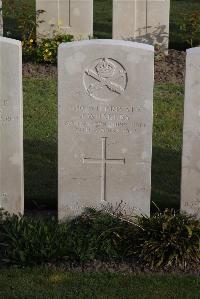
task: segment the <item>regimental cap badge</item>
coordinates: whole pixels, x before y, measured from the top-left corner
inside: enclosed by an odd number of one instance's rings
[[[109,60],[105,58],[102,58],[95,67],[98,74],[100,76],[104,78],[108,78],[113,77],[116,67],[115,67],[114,63],[113,63]]]

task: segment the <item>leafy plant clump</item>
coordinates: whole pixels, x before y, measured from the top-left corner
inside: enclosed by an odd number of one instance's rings
[[[140,235],[141,252],[140,257],[144,262],[149,264],[153,267],[166,266],[187,266],[188,263],[200,263],[200,222],[193,217],[183,214],[176,213],[172,210],[165,210],[165,213],[158,213],[149,218],[141,217],[138,218],[138,223],[143,229]]]
[[[187,43],[190,47],[199,46],[200,42],[200,10],[198,10],[188,15],[188,13],[183,16],[182,22],[180,25],[180,29],[183,34],[188,37],[187,38],[186,41]]]
[[[52,38],[41,38],[40,40],[36,41],[36,40],[32,38],[28,39],[24,39],[22,42],[23,50],[23,54],[24,60],[28,61],[32,61],[38,63],[43,63],[56,64],[57,62],[57,54],[59,45],[64,42],[70,42],[73,40],[73,36],[71,35],[60,34],[56,33]]]
[[[36,36],[36,29],[44,22],[43,18],[44,10],[37,10],[35,13],[35,6],[33,1],[20,0],[20,4],[15,0],[7,0],[4,4],[4,22],[5,28],[4,33],[7,37],[11,37],[22,41],[23,51],[23,57],[25,61],[30,61],[36,63],[45,63],[56,64],[57,60],[57,54],[58,46],[63,42],[69,42],[73,40],[73,36],[68,34],[63,34],[59,26],[55,27],[49,35],[51,38],[40,35],[38,39]]]
[[[99,212],[89,209],[83,215],[71,221],[59,224],[55,219],[36,219],[25,217],[11,216],[6,213],[1,212],[0,217],[0,266],[11,265],[15,265],[22,266],[61,262],[76,262],[80,263],[97,260],[104,261],[124,261],[141,265],[147,265],[154,269],[167,266],[184,267],[193,264],[198,265],[200,261],[200,222],[193,217],[167,210],[163,213],[157,213],[149,218],[144,216],[137,216],[134,221],[128,219],[116,214],[110,214],[107,212]]]

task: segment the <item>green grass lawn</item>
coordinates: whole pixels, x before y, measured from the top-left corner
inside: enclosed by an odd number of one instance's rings
[[[31,269],[26,269],[0,270],[0,299],[12,299],[16,298],[21,299],[25,298],[34,299],[46,298],[47,299],[62,299],[66,298],[79,299],[95,298],[108,299],[126,299],[130,298],[145,299],[176,299],[198,299],[200,296],[200,281],[199,277],[190,275],[180,275],[142,274],[138,275],[101,273],[73,273],[58,269],[50,270],[46,268],[35,268]]]
[[[24,139],[25,161],[25,203],[27,207],[37,207],[56,208],[57,200],[57,106],[56,101],[57,97],[56,92],[57,88],[55,79],[46,79],[26,78],[24,81]],[[179,208],[180,194],[181,156],[182,134],[183,102],[183,87],[174,85],[160,85],[155,87],[154,104],[154,123],[153,146],[152,185],[152,200],[160,207],[170,207]]]
[[[180,27],[183,23],[184,15],[191,15],[191,13],[196,11],[200,11],[200,0],[171,0],[170,21],[170,47],[172,48],[183,49],[190,46],[186,42],[190,37],[189,33],[184,33],[180,31]],[[31,22],[35,20],[35,0],[8,0],[4,2],[4,35],[20,38],[19,30],[17,24],[17,20],[21,19],[30,18]],[[94,36],[98,38],[112,38],[112,0],[94,0]],[[28,28],[27,23],[25,27],[22,22],[22,28]],[[200,31],[198,35],[200,37]]]

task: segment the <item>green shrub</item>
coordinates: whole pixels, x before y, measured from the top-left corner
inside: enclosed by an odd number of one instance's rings
[[[58,225],[56,220],[53,219],[49,220],[42,220],[40,219],[36,220],[26,217],[10,216],[7,214],[1,214],[0,229],[0,264],[19,265],[23,266],[26,265],[31,265],[44,263],[51,262],[58,260],[62,257],[64,260],[68,244],[67,245],[68,224]]]
[[[66,42],[71,42],[73,39],[73,35],[57,34],[52,39],[48,38],[44,38],[39,41],[37,45],[36,54],[36,60],[38,63],[42,63],[47,62],[52,64],[56,64],[57,62],[57,55],[58,47],[61,43]]]
[[[120,220],[118,217],[114,217],[106,212],[99,212],[89,209],[84,214],[79,217],[75,219],[69,224],[70,238],[73,244],[73,251],[75,259],[79,261],[82,261],[98,259],[106,261],[111,260],[119,260],[126,259],[127,237],[128,234],[131,230],[132,238],[130,238],[129,242],[133,239],[135,240],[136,236],[136,226]]]
[[[39,23],[38,20],[39,14],[35,14],[35,5],[34,1],[20,0],[3,0],[3,6],[4,28],[4,34],[5,36],[13,38],[23,40],[29,40],[33,38],[34,40],[36,32],[36,28]]]
[[[165,213],[157,213],[150,218],[142,217],[138,217],[138,223],[143,229],[139,237],[139,242],[141,245],[140,259],[144,262],[149,264],[153,267],[166,266],[186,266],[188,262],[193,262],[198,264],[200,261],[200,222],[193,217],[185,214],[176,213],[172,210],[165,210]]]
[[[55,34],[53,38],[43,38],[37,41],[32,38],[23,40],[22,42],[23,50],[23,56],[25,61],[30,61],[40,63],[45,63],[56,64],[57,62],[57,53],[59,45],[64,42],[70,42],[74,39],[72,35],[59,34]]]
[[[24,217],[10,216],[4,213],[0,213],[0,265],[18,265],[23,266],[64,261],[80,263],[93,260],[110,261],[126,261],[150,266],[154,268],[169,266],[186,266],[200,262],[200,222],[192,217],[182,214],[175,213],[167,210],[163,213],[156,213],[150,218],[142,216],[136,218],[134,223],[130,220],[122,218],[122,216],[105,212],[97,212],[91,209],[86,211],[83,215],[67,223],[59,223],[54,219],[43,220]]]
[[[73,40],[73,36],[71,35],[63,34],[55,30],[54,29],[52,38],[47,38],[42,36],[37,41],[36,36],[36,28],[43,22],[41,15],[45,12],[42,10],[38,10],[35,15],[35,8],[32,2],[22,0],[18,0],[19,2],[12,0],[8,0],[4,4],[4,15],[6,28],[3,32],[9,37],[14,37],[22,41],[23,51],[23,57],[25,61],[29,61],[39,63],[44,63],[57,64],[57,50],[60,43],[65,42],[69,42]]]
[[[188,38],[184,41],[191,47],[198,46],[200,45],[200,10],[197,10],[189,14],[188,13],[184,15],[182,21],[180,25],[180,29],[183,35],[187,37]]]

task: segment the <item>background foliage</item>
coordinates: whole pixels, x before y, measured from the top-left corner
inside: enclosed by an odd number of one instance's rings
[[[200,16],[196,17],[195,25],[194,29],[191,28],[192,14],[200,12],[200,4],[199,0],[171,0],[170,23],[170,48],[183,49],[191,45],[191,34],[193,37],[193,45],[200,45]],[[20,39],[26,37],[27,41],[31,38],[35,37],[35,28],[36,24],[35,15],[35,0],[3,0],[4,10],[4,17],[5,35]],[[100,38],[112,38],[112,0],[94,0],[94,36]]]

